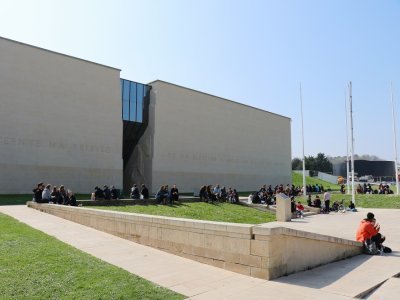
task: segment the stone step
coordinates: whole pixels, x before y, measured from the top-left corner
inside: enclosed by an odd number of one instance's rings
[[[395,299],[399,299],[400,291],[400,278],[399,278],[394,277],[389,279],[382,284],[378,288],[365,298],[366,299],[377,300],[386,299],[384,300]]]

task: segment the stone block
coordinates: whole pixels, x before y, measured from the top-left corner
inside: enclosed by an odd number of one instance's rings
[[[238,273],[245,275],[251,276],[251,267],[242,265],[240,264],[233,263],[227,262],[225,262],[225,269]]]
[[[253,277],[254,277],[267,280],[269,275],[269,274],[267,270],[268,269],[264,269],[256,267],[251,267],[251,271],[250,275]]]
[[[250,253],[251,255],[260,256],[268,256],[269,250],[269,241],[257,240],[251,240],[251,249]]]

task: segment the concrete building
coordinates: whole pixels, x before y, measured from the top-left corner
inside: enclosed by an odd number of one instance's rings
[[[290,119],[282,116],[197,91],[158,80],[146,85],[119,78],[121,70],[13,41],[0,37],[0,193],[28,193],[38,181],[45,181],[56,185],[63,184],[78,192],[89,193],[95,185],[112,184],[129,190],[133,183],[144,183],[155,193],[160,185],[176,183],[182,192],[195,192],[204,184],[219,184],[245,191],[255,190],[262,184],[291,183],[291,152]]]

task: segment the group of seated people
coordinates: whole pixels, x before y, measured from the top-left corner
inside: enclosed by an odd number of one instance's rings
[[[373,189],[372,185],[369,183],[364,183],[363,185],[359,184],[358,184],[356,188],[357,194],[393,194],[393,190],[391,190],[389,185],[387,184],[379,184],[378,189]],[[341,193],[344,194],[346,190],[345,186],[346,185],[342,184],[340,190]]]
[[[315,185],[310,185],[312,184],[306,185],[306,192],[307,194],[314,193],[323,193],[325,191],[323,186],[318,184],[318,183]]]
[[[213,203],[215,201],[227,201],[230,203],[238,203],[239,201],[239,195],[236,189],[232,189],[230,186],[227,191],[224,185],[222,189],[218,183],[213,189],[212,185],[207,185],[209,186],[203,185],[200,189],[199,193],[200,201],[201,201],[209,203],[209,202]]]
[[[168,204],[172,204],[171,205],[175,202],[179,201],[179,191],[175,183],[172,188],[169,191],[169,187],[170,186],[166,185],[161,186],[159,190],[156,194],[156,199],[157,203],[164,204],[164,205]]]
[[[117,189],[112,185],[110,188],[106,185],[104,185],[102,189],[97,186],[94,188],[94,192],[92,192],[91,196],[91,200],[114,200],[119,199],[119,193]]]
[[[77,202],[74,194],[71,189],[66,190],[64,186],[60,185],[59,187],[53,185],[53,189],[50,183],[46,185],[41,181],[37,186],[37,187],[33,189],[33,201],[38,203],[42,203],[57,204],[64,205],[77,206]]]
[[[140,192],[138,186],[135,184],[134,183],[131,189],[130,196],[131,199],[149,199],[149,191],[145,184],[142,184],[141,187]]]

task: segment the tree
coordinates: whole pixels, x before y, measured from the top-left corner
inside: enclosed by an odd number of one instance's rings
[[[317,171],[329,173],[332,173],[332,164],[324,153],[318,153],[316,157],[311,156],[305,157],[305,169],[308,170],[313,171]],[[292,161],[292,170],[302,170],[302,160],[299,158],[293,158]]]
[[[292,170],[302,170],[302,160],[298,158],[293,158],[292,161]]]

